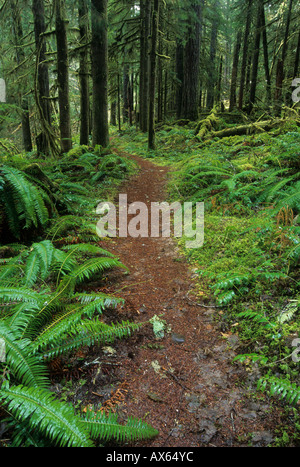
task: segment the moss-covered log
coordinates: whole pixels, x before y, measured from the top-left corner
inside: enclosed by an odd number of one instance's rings
[[[200,141],[207,137],[208,134],[212,131],[217,129],[218,128],[219,120],[217,109],[217,107],[214,107],[208,116],[204,119],[198,122],[198,124],[196,128],[195,133],[196,136]]]
[[[274,129],[279,128],[288,122],[288,119],[273,119],[275,120],[270,120],[258,122],[227,128],[217,131],[211,131],[207,137],[212,138],[220,138],[232,136],[243,135],[247,135],[255,133],[269,131]]]

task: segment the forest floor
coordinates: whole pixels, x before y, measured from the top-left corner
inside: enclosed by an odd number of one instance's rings
[[[130,237],[105,240],[101,245],[116,255],[129,269],[129,275],[119,270],[111,271],[102,285],[89,283],[89,288],[112,293],[125,300],[125,305],[109,313],[108,319],[115,321],[125,320],[148,321],[156,315],[166,323],[166,331],[163,338],[157,339],[149,322],[129,339],[118,340],[110,347],[102,349],[103,354],[99,356],[99,349],[87,356],[90,362],[96,361],[95,366],[91,365],[91,377],[81,390],[87,392],[90,403],[117,410],[123,420],[133,416],[144,420],[158,430],[158,436],[151,440],[135,443],[131,446],[166,447],[241,446],[268,446],[273,444],[276,438],[275,429],[284,423],[282,406],[255,390],[258,375],[248,371],[241,363],[232,363],[233,358],[239,351],[240,342],[237,334],[222,330],[215,319],[216,314],[223,312],[220,308],[197,305],[195,295],[195,273],[173,238],[135,238]],[[120,188],[120,193],[127,194],[128,204],[140,200],[148,205],[153,201],[161,202],[167,199],[166,184],[171,168],[154,164],[149,160],[121,153],[122,156],[130,157],[138,163],[141,170]],[[96,364],[100,356],[101,366]]]

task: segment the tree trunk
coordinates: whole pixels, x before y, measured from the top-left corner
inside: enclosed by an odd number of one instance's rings
[[[238,31],[234,51],[232,70],[231,77],[230,96],[230,100],[229,111],[232,111],[236,106],[236,94],[237,80],[238,68],[239,56],[241,44],[242,35],[241,31]]]
[[[216,17],[218,4],[216,0],[214,3],[214,16],[212,24],[211,36],[210,45],[210,58],[208,70],[208,75],[207,98],[207,108],[212,109],[214,105],[215,97],[215,89],[216,75],[215,68],[216,48],[217,44],[218,24],[217,15]]]
[[[44,1],[42,0],[32,0],[32,7],[34,22],[34,26],[36,50],[36,75],[35,96],[42,127],[42,132],[37,137],[38,152],[48,154],[51,150],[51,139],[49,126],[51,126],[51,115],[49,99],[49,78],[48,67],[46,61],[46,47],[45,40],[43,35],[46,30],[45,20]]]
[[[271,82],[269,64],[268,48],[267,35],[266,28],[265,15],[264,4],[262,7],[262,34],[263,44],[264,60],[264,64],[266,83],[266,97],[268,110],[271,104]]]
[[[57,77],[58,87],[59,109],[60,125],[61,149],[62,153],[67,153],[72,147],[72,145],[70,111],[69,92],[69,72],[68,47],[66,23],[64,12],[64,0],[55,0],[55,19],[56,31],[57,53]]]
[[[184,69],[183,61],[184,55],[184,48],[181,41],[177,40],[176,49],[176,76],[177,80],[176,95],[176,112],[177,118],[180,118],[182,114],[182,99],[183,91]]]
[[[182,99],[182,118],[189,119],[195,121],[198,117],[199,85],[200,48],[200,41],[202,25],[203,0],[199,1],[192,1],[191,6],[192,13],[194,14],[195,19],[191,19],[192,23],[187,33],[188,39],[184,49],[184,73]]]
[[[156,83],[156,68],[157,58],[156,60],[158,37],[158,28],[159,16],[160,0],[154,0],[153,4],[154,3],[152,15],[152,35],[151,40],[150,63],[150,69],[149,92],[149,111],[148,134],[148,149],[153,150],[155,149],[155,105]]]
[[[80,145],[89,145],[89,123],[90,119],[89,117],[90,113],[89,90],[89,78],[88,55],[88,50],[87,46],[88,38],[88,7],[87,0],[79,0],[78,9],[80,37],[80,45],[83,46],[80,50],[79,80],[80,86]]]
[[[222,82],[223,64],[223,58],[221,55],[220,60],[219,69],[217,85],[216,94],[216,100],[217,104],[221,106],[221,108],[225,106],[224,105],[221,98],[222,90]]]
[[[249,35],[251,23],[251,14],[252,0],[248,0],[247,13],[243,44],[243,51],[241,69],[240,82],[239,97],[239,101],[238,106],[241,111],[243,107],[244,88],[245,84],[246,72],[248,56],[248,47]]]
[[[151,2],[146,0],[140,0],[140,69],[140,75],[139,98],[139,123],[141,131],[146,132],[148,128],[148,103],[149,81],[149,44],[150,26],[151,6]]]
[[[252,111],[255,102],[256,94],[257,81],[258,67],[259,60],[260,44],[261,32],[262,20],[263,0],[259,0],[258,8],[257,13],[257,18],[255,34],[254,50],[252,66],[250,91],[249,98],[248,114]]]
[[[107,26],[107,0],[91,0],[91,12],[92,34],[91,48],[92,66],[93,94],[93,145],[100,145],[103,147],[107,147],[109,143],[108,108],[108,49]]]
[[[300,54],[300,32],[299,30],[298,41],[295,57],[294,68],[293,74],[293,78],[296,78],[298,75],[299,64]]]
[[[290,0],[286,19],[285,24],[285,31],[283,43],[282,48],[282,52],[281,57],[279,57],[277,62],[276,77],[275,101],[275,112],[278,116],[281,112],[282,100],[282,90],[284,78],[284,64],[286,56],[288,41],[289,28],[291,19],[292,7],[293,0]]]
[[[123,71],[123,122],[127,122],[130,121],[131,103],[131,89],[129,71],[129,66],[126,64],[124,64]]]
[[[24,61],[25,57],[24,50],[22,47],[23,37],[23,32],[20,11],[19,7],[15,0],[11,0],[11,5],[13,20],[14,32],[16,44],[16,53],[17,63],[19,64]],[[32,143],[30,127],[29,111],[28,102],[28,98],[24,94],[24,89],[21,89],[21,102],[22,114],[21,118],[22,124],[22,129],[23,145],[26,152],[32,151]]]
[[[111,106],[110,111],[111,111],[110,120],[111,125],[116,126],[117,124],[117,103],[115,100],[111,102]]]

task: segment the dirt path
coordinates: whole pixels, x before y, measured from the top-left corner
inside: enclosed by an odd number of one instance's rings
[[[159,435],[153,440],[138,444],[155,447],[236,446],[247,446],[250,441],[252,445],[261,446],[268,445],[272,440],[271,427],[277,424],[277,412],[268,413],[270,407],[268,402],[260,396],[253,399],[247,396],[256,378],[242,368],[231,363],[239,342],[228,332],[225,337],[214,321],[215,308],[205,308],[197,306],[188,297],[192,297],[194,276],[187,262],[180,254],[173,239],[129,238],[117,238],[110,243],[108,248],[119,257],[130,269],[129,276],[117,270],[110,274],[106,289],[117,291],[117,295],[126,299],[126,305],[121,311],[121,318],[147,321],[154,315],[161,315],[171,328],[162,340],[156,340],[150,325],[128,340],[119,341],[115,346],[117,363],[114,368],[116,380],[126,386],[126,397],[120,408],[124,415],[142,418],[159,430]],[[132,156],[140,165],[141,171],[119,191],[128,195],[128,202],[141,201],[147,203],[166,200],[165,190],[168,168],[156,166],[149,161]]]

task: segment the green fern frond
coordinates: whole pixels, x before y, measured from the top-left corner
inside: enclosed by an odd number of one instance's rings
[[[118,298],[114,296],[103,293],[94,293],[90,294],[84,293],[77,293],[74,295],[74,299],[79,301],[82,304],[86,305],[93,304],[93,305],[101,308],[102,309],[113,307],[117,307],[116,306],[121,303],[124,303],[124,299]]]
[[[112,258],[93,258],[80,265],[70,273],[72,277],[76,278],[77,282],[79,283],[91,278],[92,276],[105,270],[114,268],[115,267],[122,268],[128,270],[128,268],[116,259]]]
[[[263,325],[267,328],[272,328],[276,326],[275,323],[270,322],[265,316],[257,312],[247,310],[247,311],[239,313],[237,316],[239,317],[251,319],[256,322]]]
[[[118,415],[113,413],[106,415],[105,413],[88,411],[82,421],[83,424],[89,432],[92,439],[99,439],[107,441],[113,439],[119,442],[147,439],[155,437],[159,432],[142,420],[131,417],[128,419],[126,425],[121,425],[118,421]]]
[[[41,306],[43,305],[47,298],[47,295],[40,292],[37,292],[25,287],[0,287],[0,301],[5,302],[27,302]]]
[[[1,391],[0,398],[6,405],[8,410],[19,420],[25,419],[31,429],[44,433],[44,435],[58,446],[67,447],[94,447],[89,435],[88,430],[86,429],[79,416],[76,416],[72,407],[65,403],[57,400],[51,392],[41,388],[29,388],[21,385],[2,389]]]
[[[279,378],[275,376],[266,376],[261,378],[260,378],[257,385],[258,389],[263,391],[267,390],[271,396],[279,396],[280,398],[285,400],[292,405],[296,405],[300,398],[300,387],[295,384],[297,383],[292,383],[290,380],[286,379]]]
[[[104,249],[95,245],[94,245],[87,243],[78,243],[80,244],[70,245],[65,245],[61,248],[64,250],[70,251],[74,251],[75,253],[91,255],[99,255],[111,257],[115,257],[115,255]]]
[[[33,356],[30,353],[31,340],[26,339],[20,339],[18,334],[10,329],[4,322],[0,322],[0,337],[5,341],[6,363],[16,379],[24,384],[28,386],[41,387],[48,387],[49,381],[46,376],[47,371],[45,366]]]
[[[83,346],[91,346],[96,344],[111,343],[116,339],[127,338],[142,327],[143,323],[137,323],[123,322],[121,323],[108,325],[96,319],[89,322],[82,322],[80,328],[74,327],[69,333],[70,337],[59,344],[48,349],[44,352],[41,358],[50,360],[60,355],[62,355],[79,348]]]
[[[19,221],[24,221],[26,229],[33,224],[36,228],[39,222],[42,226],[47,222],[49,218],[47,209],[40,191],[37,187],[29,182],[22,172],[13,167],[3,165],[0,169],[11,190],[12,198],[14,202],[14,208],[19,220]],[[8,215],[11,215],[13,207],[10,202],[10,206],[4,206],[9,209]],[[15,214],[12,219],[15,223]]]

